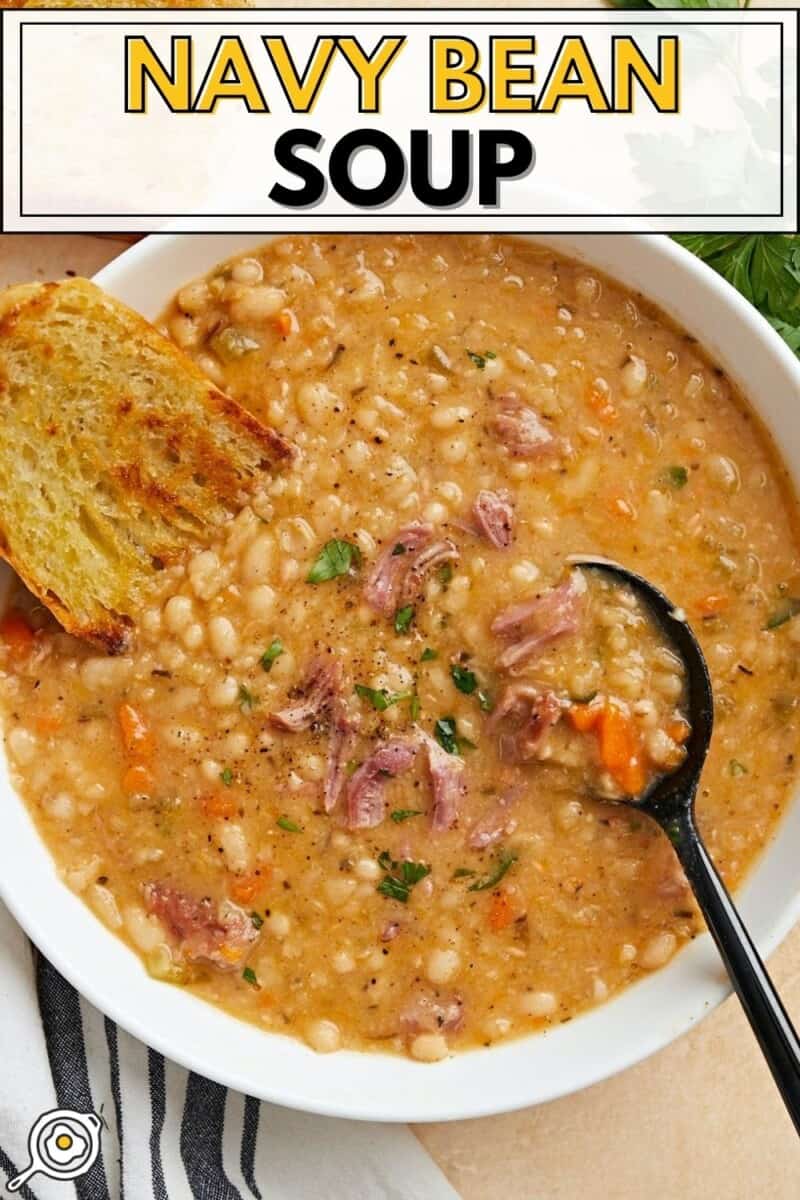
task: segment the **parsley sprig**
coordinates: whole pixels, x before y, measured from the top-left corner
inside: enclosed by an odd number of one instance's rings
[[[379,865],[386,873],[376,889],[380,894],[403,903],[408,903],[411,888],[430,873],[431,869],[426,863],[407,860],[399,861],[394,861],[388,851],[383,851],[378,858]]]

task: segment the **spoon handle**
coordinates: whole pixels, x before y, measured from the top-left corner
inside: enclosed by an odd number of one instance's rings
[[[690,813],[686,812],[678,822],[670,821],[668,831],[678,856],[737,993],[797,1131],[800,1135],[800,1040],[741,918],[705,847]]]

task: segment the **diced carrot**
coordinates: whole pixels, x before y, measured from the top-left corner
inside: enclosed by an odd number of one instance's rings
[[[57,732],[62,726],[63,722],[63,718],[55,714],[42,713],[35,718],[34,722],[37,732],[44,735]]]
[[[516,917],[516,912],[504,890],[493,894],[489,914],[489,926],[494,931],[498,931],[513,923]]]
[[[729,608],[731,601],[731,596],[721,593],[719,594],[710,594],[698,600],[696,606],[698,613],[702,616],[713,616],[718,615],[724,612]]]
[[[686,741],[689,735],[690,729],[688,722],[681,720],[676,720],[669,723],[667,727],[667,732],[674,742],[680,745]]]
[[[580,732],[587,732],[595,729],[604,710],[601,704],[574,703],[567,711],[567,717],[574,728]]]
[[[149,795],[153,789],[154,780],[150,770],[143,764],[137,763],[130,766],[125,772],[122,779],[122,789],[129,794]]]
[[[35,641],[35,634],[25,617],[18,609],[10,609],[0,620],[0,636],[11,653],[15,655],[26,653],[32,649]]]
[[[127,753],[139,759],[147,759],[151,757],[154,751],[154,741],[152,733],[146,720],[140,712],[131,705],[125,703],[119,706],[118,715],[123,744]]]
[[[232,796],[216,793],[204,798],[202,802],[203,810],[208,817],[215,819],[224,819],[232,817],[236,811],[236,802]]]
[[[281,337],[285,337],[297,329],[297,323],[293,313],[288,309],[282,309],[274,319],[274,324],[277,331]]]
[[[642,758],[642,750],[638,731],[632,719],[615,704],[607,704],[597,725],[601,762],[628,795],[636,795],[643,789],[646,779]]]
[[[239,904],[250,904],[262,890],[267,882],[265,874],[252,874],[235,879],[230,886],[230,897]]]
[[[245,948],[226,944],[222,944],[219,948],[220,955],[228,962],[234,964],[241,960],[245,952]]]
[[[592,383],[587,389],[586,398],[589,405],[601,420],[607,423],[611,423],[617,419],[618,413],[610,398],[610,390],[605,390]]]

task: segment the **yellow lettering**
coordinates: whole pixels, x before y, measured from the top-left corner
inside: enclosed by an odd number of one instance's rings
[[[271,58],[282,87],[293,112],[298,113],[308,113],[312,111],[332,61],[336,47],[335,38],[323,37],[318,38],[302,77],[298,73],[283,36],[261,38]]]
[[[514,95],[511,89],[514,84],[530,84],[534,82],[535,74],[533,64],[513,64],[512,56],[523,53],[530,54],[535,53],[535,37],[496,37],[491,40],[491,109],[495,112],[532,112],[534,105],[533,95]]]
[[[652,69],[633,39],[627,36],[614,38],[614,111],[634,112],[633,91],[633,80],[638,81],[644,92],[659,112],[677,112],[679,107],[679,40],[677,36],[660,37],[658,41],[659,49],[659,68],[657,73]]]
[[[340,50],[359,80],[359,112],[380,112],[380,86],[382,77],[406,41],[405,36],[383,36],[370,57],[367,55],[355,37],[345,37],[337,39]]]
[[[431,72],[432,86],[431,107],[433,112],[471,112],[481,107],[485,99],[486,87],[479,73],[480,55],[478,48],[470,39],[462,37],[434,37],[431,41]]]
[[[220,99],[242,99],[250,112],[269,112],[268,108],[242,42],[238,37],[222,37],[219,42],[195,104],[195,112],[213,113]]]
[[[563,99],[585,99],[592,112],[609,112],[610,107],[587,47],[581,37],[564,37],[555,60],[545,84],[536,111],[556,113]]]
[[[169,70],[165,68],[145,37],[131,36],[126,39],[126,111],[140,113],[147,112],[146,84],[148,80],[170,109],[177,112],[189,112],[191,105],[192,71],[192,50],[190,37],[171,37],[170,42],[170,52],[171,62]]]

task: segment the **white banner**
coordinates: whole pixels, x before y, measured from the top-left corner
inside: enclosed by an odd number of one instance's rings
[[[3,11],[4,180],[3,227],[6,231],[153,230],[165,227],[216,230],[416,230],[434,228],[523,231],[797,231],[797,13],[782,11],[581,12],[565,19],[564,10],[373,11],[291,10],[156,12]]]

